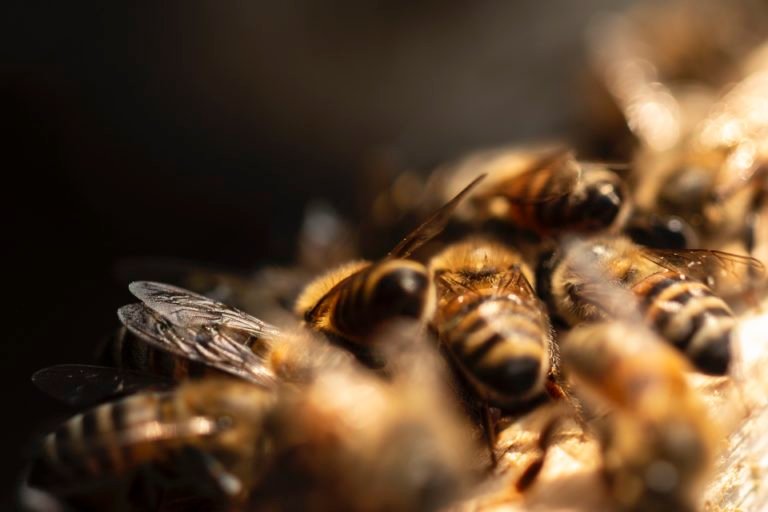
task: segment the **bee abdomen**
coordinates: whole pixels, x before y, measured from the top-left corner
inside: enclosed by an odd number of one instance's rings
[[[428,277],[426,269],[419,263],[406,260],[390,260],[379,264],[372,265],[352,276],[340,290],[337,302],[331,317],[331,321],[335,329],[344,336],[354,339],[364,337],[383,321],[400,316],[416,318],[420,316],[425,303],[428,286]]]
[[[699,370],[714,374],[724,374],[727,370],[730,359],[730,339],[735,320],[732,312],[726,303],[718,297],[704,284],[673,272],[663,272],[650,276],[634,286],[635,293],[642,299],[641,303],[645,310],[646,319],[662,336],[680,350],[686,353]]]
[[[542,374],[542,364],[546,361],[545,346],[547,332],[535,312],[521,304],[504,299],[481,300],[467,308],[466,312],[443,337],[449,348],[460,364],[469,375],[481,394],[492,394],[514,399],[528,394],[536,388]]]
[[[45,438],[42,452],[30,476],[30,483],[46,486],[74,482],[81,478],[102,478],[121,474],[152,458],[161,451],[161,444],[151,445],[162,431],[160,425],[178,415],[179,410],[170,393],[144,393],[118,401],[105,404],[73,417]]]

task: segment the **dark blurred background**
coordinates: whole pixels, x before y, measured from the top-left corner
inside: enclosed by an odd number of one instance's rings
[[[4,267],[6,312],[1,338],[3,415],[2,460],[4,509],[37,437],[71,412],[34,389],[28,377],[36,369],[56,363],[88,361],[98,340],[117,326],[115,308],[131,300],[123,282],[115,276],[115,262],[136,256],[179,258],[238,269],[291,260],[305,202],[322,196],[350,217],[358,213],[360,192],[370,198],[365,172],[383,154],[403,165],[425,168],[475,148],[545,136],[577,133],[582,110],[583,33],[594,13],[628,3],[614,0],[423,2],[352,0],[294,2],[106,2],[102,4],[24,2],[2,4],[0,87],[6,132],[2,138],[6,248],[12,260]]]

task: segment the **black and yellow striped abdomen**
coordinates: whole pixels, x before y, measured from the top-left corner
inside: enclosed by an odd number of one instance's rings
[[[328,310],[325,314],[317,317],[320,321],[319,326],[352,341],[362,342],[379,325],[384,321],[398,317],[419,318],[425,305],[429,281],[426,268],[418,262],[400,259],[393,259],[370,265],[351,275],[331,291],[324,306]],[[312,323],[314,319],[310,316],[307,320]],[[308,313],[313,315],[313,309]]]
[[[724,300],[714,294],[707,285],[675,272],[659,272],[640,281],[633,288],[633,292],[639,297],[644,316],[651,326],[669,342],[685,353],[699,370],[712,374],[726,374],[730,360],[730,340],[735,321],[734,315]]]
[[[34,485],[62,485],[82,479],[106,478],[120,475],[135,468],[141,464],[161,458],[171,449],[179,446],[183,439],[174,424],[186,419],[188,413],[182,402],[175,399],[174,392],[160,393],[143,393],[102,405],[73,417],[45,438],[42,452],[30,480]]]
[[[543,381],[549,369],[549,326],[543,312],[527,303],[508,296],[478,295],[460,295],[449,303],[444,305],[436,326],[441,339],[477,393],[494,405],[503,408],[513,406],[543,391]]]

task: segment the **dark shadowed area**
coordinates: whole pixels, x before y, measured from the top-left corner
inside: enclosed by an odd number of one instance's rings
[[[117,325],[116,308],[131,300],[124,283],[114,273],[116,263],[130,257],[171,257],[240,269],[291,259],[304,205],[311,198],[324,197],[348,216],[360,215],[374,191],[366,190],[365,171],[383,155],[401,165],[425,168],[478,147],[574,132],[583,107],[578,88],[583,86],[583,33],[589,21],[601,8],[619,9],[624,2],[605,0],[540,2],[536,1],[426,2],[341,0],[336,2],[238,2],[227,5],[213,1],[84,4],[24,2],[2,6],[0,89],[5,130],[0,169],[4,170],[5,247],[12,259],[5,267],[5,318],[0,344],[4,408],[2,480],[6,504],[38,437],[72,412],[34,389],[28,377],[34,370],[51,364],[88,361],[98,341]]]

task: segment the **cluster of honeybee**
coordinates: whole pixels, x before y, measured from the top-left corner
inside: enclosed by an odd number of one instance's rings
[[[129,289],[141,301],[118,310],[123,327],[103,351],[109,366],[64,365],[40,370],[33,379],[43,390],[75,405],[97,405],[70,419],[45,438],[24,489],[29,501],[54,500],[78,510],[409,510],[521,508],[599,510],[698,510],[729,427],[714,415],[740,394],[730,379],[739,356],[734,349],[739,311],[760,299],[768,241],[768,207],[763,134],[768,124],[759,58],[748,57],[740,81],[715,98],[699,122],[670,126],[682,109],[640,56],[613,31],[606,29],[593,61],[640,145],[631,163],[622,166],[579,160],[571,149],[547,146],[482,152],[434,173],[440,206],[381,259],[342,262],[305,283],[307,273],[347,255],[345,226],[323,209],[312,214],[301,240],[302,267],[293,271],[273,269],[250,280],[192,270],[184,285],[206,294],[149,281],[134,282]]]

